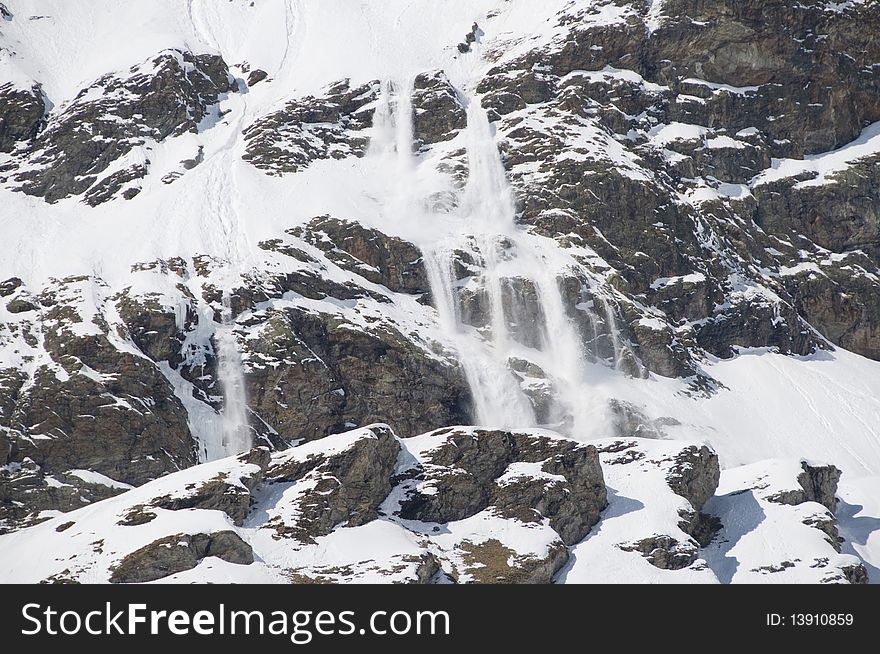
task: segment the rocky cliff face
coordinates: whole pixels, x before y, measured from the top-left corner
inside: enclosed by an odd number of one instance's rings
[[[212,449],[224,404],[213,332],[221,325],[222,299],[216,283],[221,265],[207,258],[136,264],[131,273],[134,285],[117,294],[94,278],[67,278],[37,292],[16,280],[5,282],[5,315],[9,317],[0,334],[15,364],[0,371],[3,387],[0,441],[4,471],[2,519],[7,528],[48,509],[67,509],[89,501],[89,494],[58,493],[56,474],[79,469],[92,470],[123,484],[138,484],[219,454]],[[418,334],[419,324],[428,322],[430,308],[419,303],[426,285],[415,247],[386,235],[327,218],[315,222],[303,240],[287,237],[260,244],[266,253],[265,268],[231,292],[235,337],[242,356],[254,437],[273,447],[321,437],[384,418],[402,434],[468,421],[469,391],[456,362]],[[381,312],[396,301],[406,302],[422,315],[401,325]],[[327,249],[330,233],[340,246]]]
[[[724,472],[737,489],[716,495],[719,477],[717,456],[707,446],[645,439],[608,440],[587,444],[540,432],[515,433],[467,428],[444,429],[401,440],[385,425],[372,425],[272,454],[265,448],[175,473],[85,509],[62,515],[37,526],[0,537],[0,547],[13,554],[29,546],[47,552],[38,567],[16,568],[6,556],[0,566],[0,579],[55,582],[107,581],[114,583],[224,579],[230,581],[453,583],[534,583],[596,581],[739,581],[734,574],[778,577],[778,581],[862,582],[866,573],[857,558],[839,553],[835,516],[809,495],[780,501],[780,492],[803,483],[794,462],[774,462],[759,475],[753,466]],[[760,538],[780,538],[785,545],[771,553],[757,551],[740,558],[742,570],[731,575],[724,556],[752,519]],[[772,519],[757,519],[742,496],[753,493]],[[85,534],[106,534],[106,538],[83,547]],[[803,464],[811,480],[823,473]],[[834,475],[821,485],[834,494]],[[696,525],[710,525],[699,542]],[[702,512],[716,509],[723,518]]]
[[[18,142],[32,139],[40,129],[46,109],[41,90],[38,85],[28,88],[20,88],[8,81],[0,87],[0,98],[2,98],[2,114],[0,114],[0,133],[3,137],[0,141],[0,151],[7,152],[12,151]]]
[[[875,357],[870,335],[877,292],[873,209],[859,210],[864,198],[876,196],[873,157],[846,153],[848,143],[873,137],[878,108],[873,59],[877,56],[878,39],[860,26],[877,24],[877,11],[869,4],[838,12],[821,3],[607,3],[568,16],[569,31],[550,45],[513,58],[502,55],[478,88],[499,118],[505,160],[520,193],[523,221],[571,245],[585,244],[603,256],[629,334],[647,367],[662,375],[686,374],[700,350],[726,358],[737,347],[771,346],[796,354],[807,354],[831,341]],[[840,150],[838,170],[824,171],[822,153]],[[852,304],[841,312],[832,306],[842,294]],[[839,176],[859,176],[858,190]],[[840,318],[836,325],[819,316],[832,313]]]
[[[160,142],[169,137],[197,130],[221,95],[238,90],[222,57],[172,50],[132,68],[123,75],[108,74],[82,90],[62,111],[52,113],[43,129],[36,129],[43,112],[43,102],[34,88],[29,96],[9,91],[10,107],[1,130],[6,141],[22,141],[23,137],[32,136],[16,152],[19,160],[12,169],[11,180],[19,190],[53,202],[70,195],[85,194],[84,200],[91,205],[101,204],[120,192],[128,200],[140,191],[138,180],[144,177],[150,164],[149,158],[125,157],[148,139]]]
[[[714,365],[754,349],[823,362],[841,348],[880,361],[880,12],[875,2],[638,0],[549,1],[538,10],[518,1],[420,32],[376,27],[365,52],[351,33],[352,61],[316,48],[320,15],[283,16],[285,50],[261,61],[262,48],[232,47],[218,25],[271,11],[237,0],[205,17],[176,15],[189,32],[166,43],[146,37],[99,71],[48,62],[28,39],[63,39],[83,26],[68,16],[28,16],[10,4],[0,23],[0,100],[0,190],[5,209],[0,289],[0,533],[20,529],[230,454],[219,441],[231,400],[222,375],[223,345],[230,342],[243,380],[245,417],[261,471],[220,506],[240,529],[271,490],[291,496],[259,529],[306,551],[343,521],[357,529],[393,530],[410,544],[379,568],[407,580],[530,581],[588,578],[577,543],[646,561],[655,570],[709,575],[701,560],[720,524],[703,509],[717,497],[719,458],[702,444],[645,452],[639,439],[723,438],[702,407],[728,391]],[[181,530],[124,550],[108,580],[139,581],[200,566],[212,555],[237,566],[265,553],[241,533],[208,526],[168,549]],[[587,538],[600,516],[625,510],[609,477],[626,487],[635,468],[654,478],[665,504],[641,515],[656,527]],[[838,400],[831,419],[806,394],[803,404],[827,434],[855,424],[867,433],[853,458],[869,472],[876,434],[862,418],[874,409],[851,409],[847,390],[822,381]],[[754,501],[835,508],[836,469],[805,464],[796,485]],[[311,464],[283,454],[373,423],[388,424],[340,458],[317,449]],[[350,561],[320,570],[297,562],[277,565],[299,581],[370,577],[377,568]],[[469,429],[494,389],[494,401],[524,422]],[[503,207],[508,189],[514,197],[510,229],[487,238],[482,217]],[[497,153],[505,174],[473,193]],[[769,417],[759,438],[776,444],[778,423]],[[170,497],[161,510],[210,507]],[[576,440],[565,440],[519,427],[557,429]],[[568,357],[580,368],[572,378],[557,375]],[[760,388],[797,383],[779,372]],[[782,453],[804,457],[799,439]],[[135,525],[153,510],[130,510]]]

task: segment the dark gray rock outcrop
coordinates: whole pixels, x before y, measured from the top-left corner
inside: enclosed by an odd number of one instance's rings
[[[42,91],[38,84],[28,89],[20,87],[10,82],[0,85],[0,152],[11,152],[19,142],[28,141],[36,136],[43,122],[46,111],[46,106]]]
[[[801,467],[804,471],[797,476],[797,481],[801,488],[776,494],[768,499],[781,504],[798,505],[807,502],[817,502],[833,513],[837,505],[836,495],[838,482],[842,473],[839,469],[832,465],[812,465],[802,461]]]
[[[346,79],[329,86],[321,97],[310,96],[290,101],[284,108],[259,119],[245,129],[244,136],[247,143],[244,159],[268,174],[279,175],[304,169],[314,160],[364,155],[368,141],[362,131],[372,125],[373,109],[369,106],[378,96],[378,84],[372,83],[352,88]]]
[[[801,184],[819,176],[815,171],[766,183],[759,181],[773,158],[801,158],[847,145],[880,116],[874,62],[880,46],[868,34],[880,19],[874,7],[862,3],[831,12],[819,1],[794,6],[754,2],[709,4],[687,0],[676,0],[648,13],[648,4],[617,3],[615,20],[600,20],[597,7],[570,7],[563,21],[572,27],[563,38],[511,59],[502,57],[477,87],[497,121],[505,164],[518,191],[522,223],[565,244],[590,246],[614,270],[611,283],[632,301],[633,309],[621,312],[628,339],[639,344],[642,363],[657,375],[690,377],[699,369],[691,357],[702,349],[718,356],[732,356],[734,347],[773,347],[784,353],[808,354],[826,346],[823,338],[874,358],[877,352],[877,244],[875,157],[866,156],[818,184]],[[810,289],[805,276],[785,272],[806,259],[832,267],[834,283]],[[842,270],[823,253],[847,254],[857,248],[870,259],[860,270]],[[670,329],[645,329],[643,302],[664,312]],[[763,299],[737,297],[745,286],[768,289]]]
[[[442,70],[421,73],[415,77],[412,96],[414,137],[417,143],[422,146],[449,140],[465,127],[467,122],[466,113],[458,93]]]
[[[597,521],[606,504],[606,492],[597,453],[594,447],[566,441],[508,432],[479,430],[454,430],[435,432],[445,440],[427,453],[425,464],[410,469],[401,474],[431,488],[430,492],[412,491],[401,502],[399,514],[402,519],[442,523],[465,519],[489,507],[502,516],[530,522],[546,518],[565,544],[571,545],[583,538]],[[517,472],[517,464],[538,464],[525,469],[535,472]]]
[[[397,237],[388,236],[375,229],[368,229],[357,223],[328,216],[322,216],[314,219],[304,226],[290,230],[291,234],[321,249],[331,261],[342,268],[359,275],[372,282],[383,285],[391,291],[418,294],[430,294],[430,287],[424,267],[421,251],[414,245]]]
[[[246,565],[254,562],[252,548],[233,531],[221,531],[209,534],[177,534],[161,538],[131,553],[114,566],[110,579],[110,583],[142,583],[164,578],[196,567],[201,560],[207,557],[216,557],[230,563]]]
[[[720,480],[720,468],[717,454],[706,446],[698,447],[692,446],[685,449],[676,457],[667,477],[667,482],[675,493],[687,499],[698,512],[709,498],[713,496]]]
[[[252,493],[261,481],[270,461],[270,453],[267,447],[258,447],[238,457],[239,462],[256,465],[256,470],[248,470],[246,474],[237,474],[231,477],[228,473],[220,473],[215,477],[198,484],[194,484],[184,492],[161,496],[151,501],[149,506],[168,510],[201,509],[218,510],[223,512],[231,518],[234,524],[240,526],[250,511],[253,501]]]
[[[267,480],[272,484],[296,482],[302,489],[287,509],[296,516],[292,523],[280,518],[269,520],[266,527],[274,530],[276,538],[292,538],[304,542],[314,542],[315,537],[326,535],[340,524],[353,527],[364,524],[376,518],[378,507],[391,491],[391,480],[400,447],[394,434],[387,426],[377,425],[367,429],[352,443],[339,452],[325,455],[319,453],[303,458],[295,448],[288,456],[272,462],[266,473]]]
[[[460,370],[425,353],[399,332],[386,326],[363,330],[345,328],[347,322],[337,316],[293,309],[263,313],[256,337],[242,343],[246,358],[254,362],[246,377],[250,404],[259,415],[289,440],[300,438],[310,440],[344,430],[349,426],[385,421],[402,435],[413,435],[428,425],[435,426],[466,421],[470,392]],[[274,359],[286,365],[270,365]]]
[[[194,132],[223,95],[238,90],[221,56],[213,55],[196,55],[188,51],[168,50],[122,74],[108,74],[83,90],[58,113],[50,114],[46,127],[29,145],[24,155],[31,169],[11,175],[16,187],[26,193],[43,197],[50,202],[91,190],[87,201],[94,205],[107,200],[122,188],[136,189],[129,183],[144,176],[149,162],[120,171],[102,179],[102,174],[113,162],[149,139],[159,141],[187,132]]]

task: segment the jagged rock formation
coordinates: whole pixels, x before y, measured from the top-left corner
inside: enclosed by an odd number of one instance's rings
[[[418,458],[422,463],[399,473],[399,479],[416,481],[400,502],[400,515],[403,519],[442,523],[466,519],[492,506],[497,514],[530,522],[546,519],[567,546],[584,538],[606,504],[604,487],[595,449],[570,442],[495,431],[441,430],[434,433],[430,449],[419,449]]]
[[[115,566],[110,577],[111,583],[139,583],[152,581],[196,567],[200,561],[207,557],[214,557],[233,564],[247,565],[253,562],[253,554],[251,549],[236,533],[229,531],[223,531],[210,534],[177,534],[161,538],[128,555]]]
[[[797,482],[800,487],[792,490],[782,491],[768,498],[771,501],[796,506],[806,502],[816,502],[826,507],[829,511],[833,512],[837,505],[836,493],[841,471],[832,465],[818,466],[802,462],[801,466],[804,471],[797,476]]]
[[[0,85],[0,152],[11,152],[18,142],[32,139],[39,131],[46,109],[41,90],[37,84],[29,89],[21,88],[10,82]]]
[[[733,347],[769,346],[802,355],[824,346],[811,327],[830,340],[874,358],[877,250],[876,220],[864,199],[877,196],[869,155],[829,175],[798,163],[804,156],[831,151],[854,141],[866,126],[878,120],[877,77],[870,68],[877,53],[877,40],[866,36],[880,18],[868,3],[835,12],[822,3],[674,3],[601,3],[570,14],[571,31],[550,44],[513,58],[502,55],[478,88],[486,105],[499,115],[506,163],[520,191],[523,221],[550,235],[593,248],[616,270],[613,284],[630,299],[619,302],[643,362],[660,375],[687,375],[694,345],[716,356],[731,357]],[[839,296],[844,294],[848,306],[841,312]],[[652,308],[663,310],[659,323]]]
[[[457,132],[466,127],[467,122],[465,109],[455,88],[442,70],[422,73],[415,77],[413,84],[412,101],[414,109],[413,128],[416,143],[421,147],[453,139]]]
[[[351,156],[363,156],[369,140],[362,131],[372,125],[372,113],[367,106],[376,100],[378,83],[372,83],[352,88],[346,79],[329,86],[322,97],[309,96],[289,102],[284,108],[258,119],[245,129],[246,152],[243,158],[268,174],[281,174],[300,171],[314,161],[328,158],[339,159]]]
[[[187,51],[171,50],[132,68],[124,76],[108,74],[84,89],[61,111],[52,113],[44,129],[39,132],[21,155],[24,171],[9,175],[17,188],[31,195],[39,195],[50,203],[71,195],[86,193],[85,201],[92,205],[105,202],[119,192],[127,199],[137,194],[140,187],[133,183],[145,176],[150,162],[148,157],[126,161],[126,156],[133,148],[197,129],[222,95],[238,89],[221,56],[197,55]],[[42,119],[42,103],[34,100],[32,114],[39,110]],[[31,127],[18,134],[36,133],[33,120]]]
[[[0,577],[52,582],[107,581],[114,583],[222,579],[318,583],[352,581],[492,583],[539,583],[601,580],[612,574],[616,582],[648,578],[660,581],[731,581],[729,563],[738,560],[754,574],[797,573],[822,582],[862,582],[865,575],[857,558],[839,553],[833,512],[808,498],[779,504],[779,492],[802,482],[786,476],[798,466],[771,461],[760,475],[752,465],[722,474],[723,494],[714,495],[719,477],[717,456],[707,447],[685,443],[632,439],[580,443],[543,432],[517,433],[466,428],[442,429],[409,439],[398,439],[386,425],[374,425],[270,454],[266,447],[173,474],[94,505],[0,538],[0,547],[14,554],[26,546],[46,550],[39,567],[17,568],[8,556],[0,566]],[[777,553],[748,552],[730,557],[740,530],[757,528],[772,539],[781,522],[789,525],[781,561],[768,560]],[[811,484],[833,493],[835,480],[820,469],[804,466]],[[750,510],[743,479],[767,512],[776,512],[766,522]],[[713,524],[702,543],[689,531],[697,521]],[[82,538],[88,534],[107,534],[100,542]]]
[[[369,281],[383,286],[395,292],[426,295],[430,294],[430,287],[424,267],[420,250],[413,245],[399,238],[388,236],[374,229],[367,229],[357,223],[325,216],[314,219],[305,226],[292,229],[290,234],[303,240],[324,252],[328,258],[341,268],[361,276]]]
[[[6,310],[11,316],[0,336],[24,366],[3,369],[0,375],[5,390],[0,408],[0,447],[2,519],[5,529],[34,519],[42,510],[73,508],[115,492],[111,486],[80,493],[57,491],[57,474],[79,469],[93,470],[120,484],[139,484],[213,455],[205,444],[219,423],[194,424],[194,415],[212,415],[223,408],[214,341],[198,338],[220,322],[220,299],[212,275],[219,274],[216,261],[176,259],[135,266],[132,276],[144,288],[162,288],[162,292],[129,289],[115,295],[97,278],[69,278],[35,293],[15,278],[4,282]],[[349,223],[317,218],[297,249],[279,239],[263,245],[268,257],[266,272],[233,292],[232,298],[251,411],[260,418],[251,423],[257,437],[274,446],[311,439],[383,419],[407,436],[432,426],[466,422],[470,394],[454,362],[434,353],[410,326],[372,318],[399,293],[413,294],[413,302],[427,290],[416,247]],[[353,301],[351,309],[315,311],[311,302],[329,297]],[[328,230],[340,245],[324,251],[307,243],[325,244]],[[103,294],[95,306],[85,290],[94,284]],[[283,299],[291,292],[302,297],[302,304]]]
[[[115,330],[112,302],[91,295],[93,279],[81,277],[60,280],[34,297],[21,285],[13,297],[29,305],[29,310],[14,314],[16,321],[4,323],[3,344],[14,349],[19,366],[0,369],[4,391],[0,428],[0,460],[4,463],[1,518],[4,524],[30,518],[44,509],[68,509],[146,481],[197,462],[195,447],[187,423],[187,414],[173,388],[154,363],[139,352],[124,346],[124,336]],[[71,469],[98,472],[98,481],[81,494],[77,493],[83,482],[69,482]]]
[[[359,434],[347,440],[340,439],[344,446],[322,457],[323,443],[319,442],[313,447],[292,448],[273,460],[267,474],[272,484],[283,484],[292,486],[285,495],[285,506],[266,523],[265,528],[274,531],[273,538],[290,538],[305,543],[314,543],[316,537],[327,536],[337,525],[344,524],[355,527],[377,519],[379,506],[391,490],[391,479],[401,447],[392,431],[385,426],[371,427],[366,436]]]

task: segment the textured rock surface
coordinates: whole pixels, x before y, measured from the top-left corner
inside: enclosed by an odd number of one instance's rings
[[[35,86],[29,89],[18,87],[9,82],[0,86],[0,152],[9,152],[21,141],[25,141],[34,137],[38,132],[44,117],[46,109],[40,86]]]
[[[433,436],[438,442],[418,455],[425,463],[400,473],[418,482],[402,501],[399,514],[402,519],[442,523],[468,518],[490,507],[503,516],[530,522],[546,519],[567,546],[583,539],[606,505],[605,490],[597,453],[591,446],[579,446],[573,442],[498,431],[468,430],[453,430],[436,432]]]
[[[414,112],[413,122],[414,136],[419,145],[429,145],[454,138],[457,132],[466,126],[466,113],[456,90],[443,71],[432,71],[419,74],[415,79],[413,85],[412,100]]]
[[[273,530],[276,538],[292,538],[313,544],[316,537],[325,536],[339,525],[357,527],[377,518],[377,509],[391,490],[391,480],[400,447],[394,434],[387,426],[369,428],[366,436],[355,440],[340,452],[322,456],[320,446],[295,448],[275,458],[266,474],[273,484],[293,484],[292,494],[286,501],[282,511],[267,522],[264,528]]]
[[[257,318],[265,319],[252,331],[257,337],[244,343],[246,361],[251,366],[247,376],[249,402],[264,420],[287,439],[305,438],[309,440],[344,430],[346,425],[355,425],[385,419],[404,435],[416,433],[424,423],[439,425],[462,421],[466,415],[468,390],[459,372],[416,349],[409,340],[393,329],[382,328],[365,330],[346,329],[347,321],[337,316],[289,309],[283,313],[265,312]]]
[[[233,564],[248,564],[253,562],[253,551],[234,531],[223,531],[210,534],[177,534],[161,538],[128,555],[116,565],[110,578],[111,583],[141,583],[163,578],[173,574],[194,568],[204,557],[216,557]]]
[[[715,453],[691,440],[712,439],[727,462],[781,454],[827,458],[849,472],[874,473],[875,384],[849,383],[873,365],[835,347],[880,360],[880,13],[877,2],[642,0],[508,1],[456,25],[428,25],[429,2],[396,17],[377,7],[352,22],[320,4],[227,2],[182,11],[166,24],[147,9],[99,1],[86,12],[59,3],[44,17],[0,6],[0,191],[4,208],[0,292],[0,531],[44,527],[82,539],[88,534],[54,513],[135,497],[130,489],[225,456],[226,418],[238,410],[255,445],[253,457],[129,503],[103,527],[138,535],[133,542],[102,545],[119,561],[163,535],[247,532],[276,508],[271,527],[256,531],[274,574],[293,580],[505,581],[596,580],[585,567],[593,553],[644,579],[808,578],[815,581],[862,580],[871,570],[846,557],[835,518],[837,467],[800,463],[784,477],[720,483]],[[758,523],[759,510],[779,517],[798,541],[783,557],[741,555],[736,524]],[[224,565],[189,542],[161,566],[184,581]],[[752,409],[768,396],[788,398],[793,408],[780,419],[738,415],[737,392]],[[291,444],[315,448],[315,461],[272,476]],[[537,425],[585,439],[610,438],[599,451],[524,428]],[[242,377],[245,399],[238,403],[220,376],[228,360]],[[337,436],[379,421],[389,425],[332,452]],[[487,419],[477,406],[501,386],[524,397],[489,398],[506,409]],[[481,420],[506,430],[455,428],[401,444],[397,439]],[[86,579],[97,562],[90,560],[44,579]],[[90,27],[130,42],[102,53]],[[391,559],[350,545],[368,541],[395,543]],[[317,566],[312,547],[340,552],[339,559]],[[516,210],[508,210],[508,183],[497,172],[496,150],[512,187]],[[442,298],[429,280],[441,269]],[[207,524],[175,524],[190,514]],[[230,34],[251,35],[232,47]]]
[[[107,297],[96,302],[91,294],[93,279],[68,277],[34,298],[38,310],[26,313],[5,336],[21,346],[22,370],[6,369],[0,372],[6,390],[0,424],[5,439],[4,462],[13,466],[3,470],[3,523],[10,523],[45,509],[79,506],[93,493],[64,499],[44,488],[40,478],[74,469],[92,470],[122,484],[140,484],[165,473],[195,464],[197,458],[184,407],[155,363],[135,350],[123,346],[124,338],[107,322],[113,306]]]
[[[206,257],[152,261],[132,266],[131,286],[116,294],[100,277],[70,277],[36,290],[15,277],[1,283],[6,317],[0,329],[0,343],[23,364],[0,371],[0,467],[0,500],[4,529],[35,519],[41,510],[71,509],[114,492],[105,487],[77,493],[79,482],[65,491],[47,485],[43,478],[74,469],[92,470],[125,484],[139,484],[217,454],[207,446],[220,429],[217,412],[223,410],[223,392],[219,382],[214,332],[222,320],[222,295],[216,283],[223,263]],[[383,420],[405,435],[468,420],[469,390],[457,365],[414,333],[421,327],[381,317],[381,309],[403,293],[413,303],[428,291],[419,250],[407,242],[343,221],[320,219],[293,235],[261,244],[267,257],[261,274],[245,279],[231,294],[237,340],[242,356],[254,439],[273,447]],[[302,298],[301,304],[284,299],[292,292]],[[318,311],[311,301],[329,299]],[[427,317],[431,308],[414,304]]]
[[[257,120],[245,130],[246,150],[244,159],[271,175],[300,171],[316,160],[332,158],[339,159],[351,156],[363,156],[369,139],[361,132],[372,125],[372,111],[366,107],[376,99],[378,83],[351,88],[347,80],[332,83],[321,97],[310,96],[289,102],[284,108]]]
[[[826,507],[829,511],[833,512],[837,505],[836,495],[838,482],[842,472],[833,465],[822,466],[812,465],[802,461],[801,466],[803,470],[797,477],[797,482],[800,488],[781,492],[768,498],[771,501],[794,506],[807,502],[816,502]]]
[[[694,447],[685,448],[676,456],[667,478],[667,482],[675,493],[687,499],[698,512],[713,494],[717,488],[720,477],[720,469],[717,455],[708,446]]]
[[[324,251],[328,258],[341,268],[357,274],[374,283],[383,285],[391,291],[416,294],[430,294],[430,287],[419,250],[416,246],[399,238],[388,236],[374,229],[368,229],[356,223],[326,216],[317,218],[300,228],[293,228],[291,234]]]
[[[567,553],[561,543],[554,543],[543,557],[518,555],[516,551],[504,546],[501,541],[493,539],[477,544],[466,541],[457,548],[460,562],[453,566],[450,576],[457,583],[522,584],[549,584],[554,575],[564,564],[567,559]]]
[[[49,203],[90,190],[87,200],[92,205],[105,201],[129,183],[144,176],[148,160],[101,178],[113,162],[148,140],[159,141],[189,131],[196,131],[221,95],[237,90],[222,57],[214,55],[195,55],[187,51],[169,50],[121,75],[106,75],[81,92],[62,112],[50,116],[45,129],[38,134],[22,156],[32,169],[11,176],[18,188],[29,194],[43,196]]]
[[[763,179],[772,158],[802,157],[839,148],[857,139],[864,128],[878,119],[877,78],[871,67],[879,45],[866,26],[879,24],[876,9],[861,3],[838,12],[827,9],[824,3],[704,3],[677,0],[652,9],[639,3],[606,2],[594,7],[575,8],[560,20],[572,27],[564,36],[524,54],[499,57],[478,88],[484,104],[498,114],[505,162],[519,190],[523,222],[568,244],[590,246],[621,276],[613,284],[628,297],[616,299],[643,364],[666,377],[692,375],[693,345],[717,356],[730,357],[734,347],[768,346],[800,355],[825,346],[805,321],[833,342],[876,358],[876,167],[867,156],[818,184],[802,184],[819,173]],[[642,303],[662,310],[668,331],[645,328],[646,309]],[[786,271],[805,262],[816,262],[814,278],[835,280],[817,284]],[[858,248],[870,259],[844,270],[832,260]]]
[[[705,582],[787,578],[796,573],[815,582],[863,583],[868,573],[856,557],[841,553],[835,514],[811,499],[782,505],[778,494],[802,488],[797,477],[807,473],[818,495],[832,491],[827,470],[779,460],[724,471],[719,488],[717,456],[706,446],[677,441],[631,438],[582,443],[542,431],[510,432],[461,427],[440,430],[401,440],[385,425],[373,425],[275,452],[264,447],[180,471],[96,503],[0,537],[0,547],[11,556],[0,561],[0,579],[54,582],[186,582],[218,580],[309,583],[368,582],[425,583],[531,583],[608,581]],[[39,555],[35,566],[17,566],[16,557],[24,551]],[[778,541],[778,547],[749,549],[749,541],[757,538]]]
[[[263,447],[254,449],[238,458],[241,463],[248,464],[242,468],[234,470],[232,474],[222,470],[217,476],[202,482],[189,484],[181,491],[158,497],[150,502],[150,507],[174,511],[188,509],[202,509],[222,511],[231,518],[234,523],[240,526],[249,513],[253,502],[252,492],[261,481],[270,461],[270,454],[268,448]]]

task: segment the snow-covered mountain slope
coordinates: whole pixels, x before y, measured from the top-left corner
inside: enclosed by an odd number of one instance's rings
[[[381,422],[388,423],[405,444],[413,436],[451,425],[482,425],[490,430],[548,430],[579,442],[645,438],[664,443],[710,442],[724,470],[719,494],[707,505],[742,526],[705,548],[679,573],[693,579],[747,580],[789,560],[775,579],[822,580],[827,570],[800,565],[822,555],[823,544],[801,530],[799,512],[769,504],[760,475],[771,488],[792,483],[791,469],[764,460],[822,461],[842,469],[838,514],[844,555],[861,556],[871,574],[879,567],[877,488],[880,477],[880,10],[871,2],[707,3],[685,0],[468,0],[451,7],[427,0],[4,1],[0,19],[0,531],[16,530],[52,518],[8,538],[0,548],[61,524],[58,515],[201,463],[205,466],[258,444],[274,450]],[[651,534],[626,534],[627,524],[656,523],[659,535],[685,542],[671,519],[655,516],[639,487],[604,458],[605,482],[645,510],[613,504],[585,542],[557,548],[549,530],[525,538],[555,551],[545,568],[568,580],[599,580],[604,572],[583,567],[590,557],[624,556],[620,542],[640,543]],[[371,520],[356,528],[382,531],[391,550],[419,556],[429,552],[451,575],[455,542],[403,546],[413,538],[394,520]],[[104,579],[112,559],[148,543],[125,540],[101,562],[82,563],[88,579]],[[791,532],[793,550],[774,549],[773,530]],[[271,556],[248,532],[232,530],[263,557]],[[636,580],[668,575],[623,564]],[[461,527],[488,535],[496,527],[476,522]],[[677,500],[657,501],[656,516],[666,515]]]
[[[385,426],[379,425],[332,436],[271,455],[263,449],[197,466],[16,533],[0,536],[2,579],[21,582],[299,582],[509,583],[646,582],[658,583],[797,582],[864,582],[865,570],[857,556],[840,553],[837,521],[833,514],[838,470],[792,461],[772,461],[724,471],[717,496],[719,469],[716,455],[705,445],[641,439],[610,439],[584,444],[541,431],[518,433],[455,428],[400,440]]]

